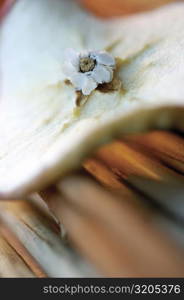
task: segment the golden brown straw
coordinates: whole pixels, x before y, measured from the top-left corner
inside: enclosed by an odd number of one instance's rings
[[[154,200],[164,206],[175,214],[179,216],[179,218],[184,218],[182,207],[184,188],[184,177],[176,172],[165,166],[150,154],[137,147],[137,145],[127,142],[117,141],[109,145],[103,147],[96,152],[95,157],[100,160],[104,163],[117,175],[125,180],[134,187],[146,196]]]
[[[151,154],[155,156],[162,161],[173,168],[183,173],[184,173],[184,141],[182,137],[176,134],[170,132],[162,131],[153,131],[153,132],[142,135],[138,135],[127,137],[127,138],[130,142],[134,142],[134,144],[141,146],[144,151],[151,151]]]
[[[153,273],[154,271],[155,263],[159,261],[165,262],[165,267],[167,270],[167,259],[177,264],[177,260],[179,257],[178,266],[183,261],[183,252],[180,256],[173,244],[151,225],[149,218],[149,214],[137,205],[137,203],[133,205],[124,199],[121,200],[105,191],[93,183],[87,180],[74,177],[73,178],[66,179],[61,183],[60,188],[67,198],[74,204],[82,209],[87,213],[102,222],[110,234],[111,230],[119,245],[121,240],[123,247],[125,243],[129,254],[132,254],[131,257],[136,259],[137,264],[140,262],[139,270],[144,269],[142,265],[144,256],[144,264],[148,263]],[[165,260],[165,252],[169,256]],[[157,264],[157,272],[160,271]],[[145,247],[142,247],[143,243]],[[125,247],[121,248],[125,250]]]
[[[137,194],[134,190],[129,188],[121,179],[120,177],[111,170],[101,161],[97,159],[93,158],[90,158],[85,161],[83,165],[85,169],[88,172],[108,189],[117,192],[130,201],[133,199],[134,202],[139,199],[140,201],[140,195]]]
[[[35,259],[27,250],[24,246],[23,244],[18,238],[11,230],[11,226],[10,228],[4,224],[2,223],[0,226],[0,232],[2,235],[13,249],[15,249],[15,250],[22,259],[29,267],[35,275],[37,277],[47,277],[46,273],[43,270],[39,264]]]
[[[83,255],[89,259],[93,264],[107,276],[183,276],[183,252],[179,249],[167,238],[151,224],[151,220],[145,209],[145,211],[136,204],[134,205],[125,199],[121,199],[116,196],[109,193],[93,182],[78,176],[65,178],[58,186],[59,193],[55,187],[50,193],[46,193],[45,196],[49,206],[56,215],[65,225],[69,236],[75,245]]]

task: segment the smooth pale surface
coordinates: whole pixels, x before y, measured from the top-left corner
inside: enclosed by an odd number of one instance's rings
[[[104,17],[121,16],[125,14],[129,14],[138,12],[152,9],[162,5],[167,4],[170,2],[177,1],[175,0],[78,0],[81,2],[90,10],[96,14],[94,15],[96,15]]]
[[[0,46],[0,71],[2,79],[0,86],[1,97],[0,126],[0,194],[4,197],[22,195],[42,187],[80,165],[81,161],[95,146],[107,141],[115,135],[124,132],[134,132],[148,129],[153,126],[163,128],[174,126],[183,128],[184,122],[182,121],[184,101],[184,4],[180,3],[166,6],[152,12],[109,21],[102,21],[91,16],[85,12],[71,0],[18,0],[3,24],[1,29]],[[114,44],[111,53],[116,57],[120,57],[123,62],[118,75],[122,82],[124,92],[120,91],[105,93],[98,91],[93,92],[86,103],[80,109],[76,111],[76,94],[74,88],[64,82],[65,78],[62,68],[64,60],[64,53],[67,48],[73,48],[78,51],[83,49],[102,50]],[[177,108],[173,109],[168,106]]]

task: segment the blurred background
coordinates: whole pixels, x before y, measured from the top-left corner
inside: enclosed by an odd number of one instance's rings
[[[81,2],[86,8],[95,14],[99,16],[104,17],[121,16],[121,15],[134,13],[147,10],[172,2],[177,1],[175,0],[75,0]],[[12,4],[14,2],[18,0],[0,0],[0,3],[1,15],[5,13],[9,8]]]
[[[118,16],[149,10],[168,3],[175,1],[176,0],[114,0],[116,1],[110,0],[80,0],[86,8],[90,10],[95,14],[102,17],[107,17]]]

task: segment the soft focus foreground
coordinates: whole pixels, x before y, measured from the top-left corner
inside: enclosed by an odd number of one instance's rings
[[[28,277],[33,276],[44,277],[48,276],[55,277],[111,276],[145,277],[149,276],[164,277],[184,277],[183,227],[184,223],[183,201],[184,191],[184,158],[183,154],[184,146],[184,139],[179,135],[162,131],[156,131],[145,135],[128,137],[117,141],[98,150],[93,157],[86,160],[81,171],[76,174],[68,176],[50,188],[32,196],[32,199],[25,201],[1,201],[0,206],[0,218],[1,246],[0,273],[2,277]],[[49,210],[45,206],[41,199],[47,203]]]
[[[184,277],[184,253],[183,249],[184,217],[184,153],[184,140],[182,134],[163,131],[155,131],[144,135],[125,137],[99,149],[92,157],[87,159],[78,173],[69,176],[45,190],[35,194],[25,201],[1,201],[0,206],[0,277],[63,277],[110,276],[144,277],[148,276],[163,277]],[[123,1],[126,5],[122,7],[122,1],[114,1],[114,10],[107,5],[107,1],[100,1],[85,1],[90,8],[98,14],[106,16],[132,12],[135,10],[152,8],[153,1]],[[154,1],[154,5],[159,5],[170,1]],[[145,6],[136,6],[142,2]]]

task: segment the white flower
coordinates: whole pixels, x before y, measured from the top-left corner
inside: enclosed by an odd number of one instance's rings
[[[85,95],[89,95],[99,84],[106,83],[112,81],[113,75],[113,70],[115,66],[115,59],[108,53],[104,51],[92,51],[80,53],[77,52],[72,49],[67,49],[66,57],[66,61],[64,65],[64,71],[67,78],[72,82],[76,89],[81,91]]]

